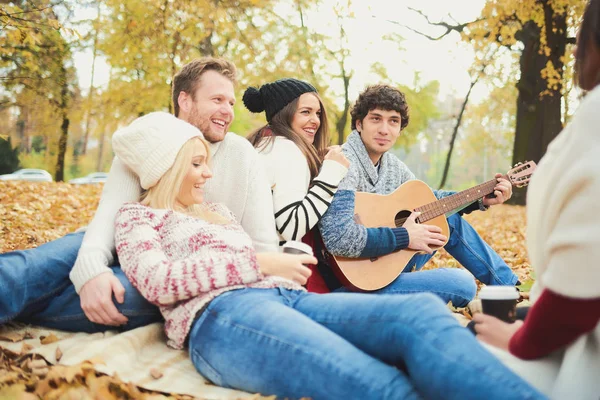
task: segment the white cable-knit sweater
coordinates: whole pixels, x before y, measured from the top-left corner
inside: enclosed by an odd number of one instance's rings
[[[206,201],[223,203],[235,215],[237,220],[252,239],[256,251],[277,251],[277,238],[270,190],[257,152],[246,139],[229,132],[222,142],[211,144],[211,167],[214,177],[207,182],[205,188]],[[104,272],[111,272],[110,266],[114,263],[114,219],[117,212],[124,203],[139,201],[141,190],[138,177],[117,158],[115,158],[102,194],[100,203],[92,221],[88,227],[74,267],[70,273],[70,277],[78,293],[87,281]]]
[[[528,254],[537,279],[531,292],[531,298],[534,302],[545,288],[568,298],[589,299],[600,298],[600,208],[599,204],[600,193],[600,85],[585,97],[572,120],[548,147],[533,176],[527,195],[527,242]],[[553,399],[599,400],[600,396],[600,323],[590,332],[581,336],[565,348],[538,360],[524,361],[504,352],[492,349],[507,365],[515,370]]]
[[[277,227],[281,241],[300,240],[311,229],[317,224],[329,206],[340,182],[346,174],[348,169],[336,161],[325,160],[318,175],[310,182],[310,171],[306,158],[296,144],[287,138],[277,135],[272,142],[258,147],[273,194],[273,205]],[[264,141],[271,140],[265,137]]]
[[[165,331],[169,339],[168,344],[175,348],[182,348],[197,313],[215,297],[227,291],[246,287],[261,288],[285,287],[290,289],[303,290],[301,286],[283,278],[273,276],[265,277],[260,273],[251,239],[235,220],[235,216],[223,205],[216,203],[206,203],[207,208],[231,220],[230,224],[215,224],[172,210],[154,209],[135,202],[123,206],[117,214],[115,222],[115,243],[122,269],[132,283],[148,301],[159,306],[165,321]]]

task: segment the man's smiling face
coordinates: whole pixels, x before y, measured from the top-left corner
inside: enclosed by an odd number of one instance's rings
[[[234,117],[234,110],[235,98],[234,85],[232,81],[226,77],[215,71],[209,70],[202,74],[198,85],[193,96],[187,96],[184,101],[188,102],[188,113],[181,113],[180,117],[198,128],[203,134],[206,140],[212,143],[219,142],[223,140]]]

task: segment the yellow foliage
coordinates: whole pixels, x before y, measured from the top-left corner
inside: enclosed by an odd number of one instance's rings
[[[541,77],[547,81],[548,89],[558,90],[562,82],[562,77],[560,73],[555,69],[551,61],[548,61],[545,68],[541,72]]]
[[[585,1],[577,0],[488,0],[482,10],[481,15],[478,21],[468,25],[461,35],[464,41],[469,41],[473,45],[480,63],[486,64],[490,61],[481,55],[489,53],[490,48],[501,47],[511,48],[524,37],[519,37],[523,29],[533,23],[539,29],[539,53],[548,58],[548,62],[542,72],[542,77],[547,83],[547,89],[545,93],[549,94],[560,89],[564,83],[564,76],[563,66],[570,61],[569,54],[572,50],[567,47],[566,54],[552,54],[556,50],[548,43],[549,37],[560,36],[564,38],[574,35],[575,29],[578,25],[585,6]],[[566,30],[558,25],[556,21],[562,19],[566,20]],[[554,65],[551,60],[562,63],[562,65]],[[514,66],[518,67],[516,61]]]

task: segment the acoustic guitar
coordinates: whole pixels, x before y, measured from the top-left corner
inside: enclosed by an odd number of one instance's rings
[[[391,194],[383,195],[361,192],[355,193],[355,221],[366,227],[401,227],[413,211],[422,212],[415,222],[438,226],[444,236],[449,237],[449,228],[446,218],[485,196],[492,194],[497,183],[497,178],[438,200],[427,184],[418,180],[412,180],[403,184]],[[340,282],[345,286],[358,291],[372,291],[385,287],[397,278],[418,251],[409,249],[404,249],[383,256],[371,258],[351,258],[327,255],[328,261]],[[519,163],[504,176],[513,186],[522,187],[527,185],[537,165],[532,161]]]

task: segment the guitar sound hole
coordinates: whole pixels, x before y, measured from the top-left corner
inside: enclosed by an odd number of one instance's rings
[[[395,219],[395,223],[396,227],[402,227],[412,212],[408,210],[402,210],[396,214]]]

